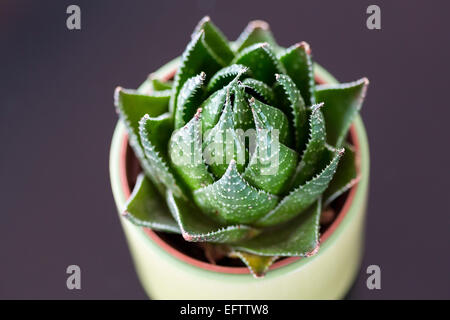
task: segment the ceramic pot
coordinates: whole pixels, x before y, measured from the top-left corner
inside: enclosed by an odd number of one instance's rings
[[[368,193],[369,171],[369,150],[365,129],[361,118],[357,116],[350,130],[350,138],[355,146],[357,166],[361,179],[348,193],[342,208],[332,223],[320,237],[320,250],[314,256],[307,258],[292,257],[276,262],[263,278],[256,279],[251,275],[246,267],[228,267],[210,264],[191,257],[168,244],[152,230],[136,226],[120,215],[130,194],[130,181],[134,181],[137,173],[130,169],[130,161],[134,156],[128,145],[127,135],[124,125],[119,121],[115,129],[110,150],[110,175],[113,194],[119,214],[119,218],[125,234],[140,281],[149,296],[154,299],[336,299],[344,297],[351,286],[359,269],[362,254],[365,216]],[[170,79],[175,73],[178,63],[177,58],[154,73],[160,79]],[[334,83],[338,82],[325,70],[316,64],[315,75],[317,83]],[[149,89],[150,82],[144,82],[140,89],[144,92]]]

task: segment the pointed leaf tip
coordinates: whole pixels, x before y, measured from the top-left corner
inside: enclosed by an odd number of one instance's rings
[[[324,103],[322,102],[317,104],[316,104],[311,107],[312,113],[316,113],[319,110],[324,106]]]
[[[266,21],[262,20],[254,20],[250,22],[249,25],[251,27],[254,29],[270,30],[269,29],[269,25]]]
[[[173,168],[169,165],[167,157],[167,144],[170,138],[173,128],[172,118],[169,113],[165,113],[157,117],[152,118],[147,114],[144,115],[139,122],[139,133],[145,156],[151,168],[151,172],[157,182],[164,184],[166,188],[172,190],[177,196],[184,197],[183,191],[179,187],[175,178],[172,172]]]
[[[129,139],[129,143],[140,162],[143,169],[158,189],[158,190],[162,191],[164,187],[154,174],[155,173],[149,161],[145,156],[143,145],[142,145],[139,132],[139,122],[144,115],[148,114],[153,117],[157,117],[164,113],[167,109],[169,100],[169,96],[153,95],[148,95],[135,90],[125,89],[119,86],[115,89],[114,100],[116,111],[119,114],[119,118],[123,121],[126,127]]]
[[[241,75],[246,73],[249,69],[249,68],[244,66],[238,73],[236,77],[236,79],[239,79]]]
[[[323,197],[323,204],[325,208],[334,200],[357,184],[360,178],[357,168],[357,159],[355,151],[351,145],[347,143],[345,146],[345,152],[341,159],[339,164],[335,175],[330,183],[329,187],[325,191]]]
[[[222,32],[212,21],[209,16],[206,16],[202,19],[201,19],[194,30],[194,34],[200,30],[204,30],[204,40],[206,45],[212,52],[215,57],[222,66],[227,66],[234,56],[234,52],[230,49],[229,43],[225,36]]]
[[[320,248],[320,244],[321,243],[317,242],[316,247],[312,250],[311,251],[306,253],[306,255],[305,253],[306,257],[310,257],[313,256],[318,253],[318,252]]]
[[[314,104],[316,100],[314,95],[315,89],[315,84],[313,70],[313,65],[311,57],[311,50],[309,46],[306,42],[300,42],[286,49],[279,57],[279,59],[285,68],[288,75],[290,76],[302,95],[303,99],[308,106]]]
[[[289,119],[294,130],[295,144],[296,150],[301,150],[303,149],[307,139],[307,120],[308,116],[305,102],[301,95],[301,91],[296,86],[296,85],[290,76],[285,74],[279,74],[276,77],[276,86],[275,91],[279,97],[284,102],[279,106],[285,113],[289,115]]]
[[[306,42],[303,41],[295,45],[299,48],[305,49],[303,50],[309,55],[311,55],[311,50],[310,45]]]
[[[248,268],[252,275],[256,278],[261,278],[265,275],[269,268],[278,258],[278,256],[262,256],[242,251],[238,250],[233,250],[227,255],[231,258],[239,258]]]
[[[218,60],[218,57],[209,46],[205,38],[205,30],[201,29],[193,33],[190,41],[183,53],[181,59],[179,66],[174,78],[172,91],[172,96],[170,102],[170,112],[176,111],[178,95],[182,87],[187,80],[202,71],[203,71],[207,74],[213,74],[221,68],[222,62]]]
[[[312,105],[311,110],[311,114],[308,120],[309,124],[308,128],[309,136],[302,154],[301,159],[297,166],[294,176],[292,177],[289,189],[297,187],[304,183],[314,176],[323,165],[324,157],[326,154],[326,146],[325,142],[326,138],[326,133],[323,115],[320,109],[323,105],[323,104]]]
[[[182,236],[184,239],[185,240],[189,242],[192,242],[194,239],[194,237],[188,233],[183,230],[182,232]]]
[[[354,119],[359,112],[365,98],[369,82],[367,78],[362,78],[354,82],[335,84],[327,84],[318,86],[315,95],[317,101],[323,101],[327,107],[323,110],[327,133],[327,142],[331,145],[341,147],[344,143],[349,129]]]
[[[254,79],[264,82],[270,86],[273,84],[274,80],[273,75],[276,73],[285,73],[285,69],[276,56],[274,52],[274,48],[270,46],[268,42],[258,42],[246,47],[236,55],[232,63],[243,65],[249,67],[253,75]]]
[[[272,46],[277,47],[276,42],[270,30],[270,26],[267,22],[260,20],[255,20],[248,23],[246,27],[235,42],[235,48],[237,53],[248,47],[254,44],[262,42],[269,42]]]
[[[196,113],[186,125],[172,133],[169,143],[169,154],[172,166],[191,191],[205,186],[214,182],[214,180],[210,173],[208,172],[207,167],[203,160],[201,145],[201,116],[202,108],[198,108]]]
[[[196,76],[190,78],[185,82],[180,91],[178,96],[177,105],[174,115],[175,124],[175,128],[178,129],[184,126],[194,116],[197,107],[201,104],[204,93],[204,81],[206,77],[205,72],[202,72]]]

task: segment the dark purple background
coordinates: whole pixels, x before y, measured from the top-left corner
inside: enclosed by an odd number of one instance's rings
[[[358,279],[348,297],[360,299],[399,298],[450,298],[449,133],[449,29],[450,1],[241,1],[17,1],[2,1],[0,5],[0,55],[1,129],[0,298],[146,298],[137,279],[116,213],[109,182],[108,154],[116,117],[112,104],[114,86],[135,87],[152,71],[182,52],[196,23],[208,13],[231,39],[235,39],[251,18],[268,20],[279,42],[285,46],[304,40],[310,43],[315,58],[341,81],[348,81],[367,76],[371,82],[362,115],[367,127],[371,151],[371,185],[365,257]],[[82,268],[82,291],[66,290],[66,266],[77,263]],[[82,31],[69,31],[66,27],[66,6],[77,3],[82,9]],[[382,12],[382,31],[371,31],[366,28],[366,9],[369,4],[379,4]],[[366,287],[366,267],[371,264],[380,265],[382,272],[382,290],[369,291]]]

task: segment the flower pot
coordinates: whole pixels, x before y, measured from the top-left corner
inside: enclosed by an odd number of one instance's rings
[[[350,287],[359,269],[363,245],[364,224],[368,192],[369,170],[369,154],[367,138],[362,120],[357,116],[350,130],[350,138],[355,146],[357,166],[361,179],[347,194],[344,202],[334,221],[321,236],[319,253],[307,258],[290,257],[279,261],[272,265],[265,277],[256,279],[251,275],[246,267],[229,267],[210,264],[196,259],[182,252],[165,241],[156,233],[149,229],[136,226],[119,215],[129,246],[140,281],[150,297],[156,299],[333,299],[342,298]],[[110,154],[110,173],[112,189],[118,212],[122,212],[126,201],[130,194],[130,181],[136,178],[137,172],[130,169],[130,159],[133,155],[129,147],[124,125],[119,121],[114,132]],[[172,77],[177,67],[178,60],[174,60],[160,69],[155,74],[158,78],[165,79]],[[333,83],[337,81],[327,72],[316,64],[315,69],[316,80],[321,83]],[[149,83],[145,82],[140,89],[146,91]]]

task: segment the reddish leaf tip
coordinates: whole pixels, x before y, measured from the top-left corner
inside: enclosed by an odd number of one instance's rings
[[[187,241],[191,241],[195,238],[193,236],[189,234],[184,231],[182,233],[183,238]]]
[[[256,29],[269,30],[269,25],[266,21],[260,20],[254,20],[249,23],[249,27],[253,28],[251,29]]]
[[[202,108],[198,108],[195,115],[194,116],[196,120],[199,120],[200,116],[202,112]]]
[[[311,50],[310,45],[306,42],[303,41],[297,44],[299,48],[301,48],[309,55],[311,54]]]
[[[320,245],[317,241],[315,248],[311,251],[307,253],[306,254],[307,257],[310,257],[314,255],[318,252],[320,248]]]
[[[118,85],[115,89],[114,94],[114,102],[116,106],[118,105],[119,97],[120,94],[123,90],[123,88],[119,86]],[[118,113],[118,110],[117,111]]]

